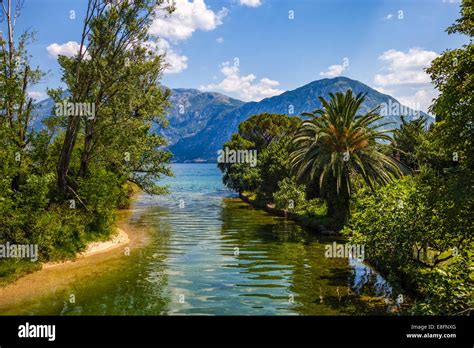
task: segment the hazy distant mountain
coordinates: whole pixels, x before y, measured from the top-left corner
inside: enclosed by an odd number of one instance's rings
[[[197,134],[206,128],[209,122],[215,118],[223,115],[243,105],[243,102],[218,93],[206,92],[201,92],[195,89],[172,89],[170,101],[173,106],[168,110],[169,127],[159,130],[159,133],[165,136],[168,140],[170,145],[173,145],[179,141]]]
[[[31,126],[35,129],[39,129],[43,127],[42,123],[43,119],[51,115],[54,107],[54,103],[53,99],[49,98],[48,98],[34,104],[34,107],[32,113]]]
[[[397,100],[390,96],[381,93],[358,81],[343,77],[317,80],[294,90],[285,92],[280,95],[264,99],[259,102],[250,102],[246,103],[219,93],[204,92],[194,89],[172,89],[170,101],[173,106],[168,109],[169,128],[164,129],[157,127],[156,131],[168,139],[170,150],[174,153],[174,161],[214,161],[217,157],[217,152],[238,128],[239,123],[256,114],[265,113],[277,113],[298,116],[304,112],[312,111],[321,107],[318,97],[329,98],[329,93],[344,92],[350,88],[355,93],[366,93],[366,98],[361,108],[361,113],[380,105],[393,106],[400,106]],[[393,128],[400,126],[400,115],[404,115],[408,119],[418,116],[413,110],[402,106],[402,110],[392,109],[384,118],[383,122],[393,122]],[[35,128],[39,128],[41,120],[44,116],[49,116],[54,105],[50,98],[35,104]]]
[[[174,153],[176,161],[207,160],[211,161],[217,159],[217,152],[238,128],[238,124],[253,115],[265,112],[286,114],[295,116],[321,107],[318,97],[321,96],[327,99],[330,93],[343,92],[351,88],[354,93],[366,93],[366,98],[360,110],[361,114],[383,103],[392,110],[384,118],[383,122],[393,122],[393,129],[401,124],[400,115],[404,115],[408,119],[417,116],[415,111],[405,107],[401,107],[397,100],[390,96],[381,93],[358,81],[343,77],[338,78],[317,80],[294,90],[285,92],[280,95],[265,99],[259,102],[249,102],[233,110],[215,116],[207,126],[193,136],[181,139],[169,149]]]

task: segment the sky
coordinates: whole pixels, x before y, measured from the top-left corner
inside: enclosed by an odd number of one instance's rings
[[[381,92],[391,95],[407,106],[425,111],[437,93],[430,84],[430,78],[424,71],[431,61],[446,49],[456,48],[468,42],[468,38],[460,35],[448,35],[445,31],[459,16],[459,0],[175,0],[177,9],[173,14],[167,17],[160,15],[153,22],[149,32],[155,49],[165,53],[169,65],[163,77],[163,84],[171,88],[190,88],[219,92],[244,101],[258,101],[302,86],[315,80],[343,76],[358,80]],[[39,84],[32,87],[28,93],[37,100],[45,99],[47,89],[62,86],[61,75],[57,61],[58,54],[72,55],[77,52],[87,0],[26,0],[21,15],[17,20],[16,35],[26,30],[36,31],[36,41],[28,47],[33,65],[37,65],[48,74]],[[0,25],[5,33],[5,22]]]

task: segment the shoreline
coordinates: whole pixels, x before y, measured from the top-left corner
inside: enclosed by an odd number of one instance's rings
[[[306,219],[296,214],[275,207],[268,204],[260,204],[243,193],[239,193],[239,198],[244,202],[257,209],[263,210],[272,215],[278,216],[293,221],[298,224],[304,227],[309,228],[313,230],[317,233],[326,236],[331,236],[340,237],[340,234],[334,231],[330,230],[325,226],[322,225],[317,221],[310,219]]]
[[[124,222],[126,218],[123,215],[133,211],[132,206],[134,201],[140,196],[142,192],[140,188],[134,184],[131,184],[131,191],[129,205],[126,207],[120,208],[116,210],[116,214],[117,220],[114,227],[115,231],[106,241],[92,241],[88,243],[84,251],[76,253],[76,255],[65,260],[57,261],[50,261],[39,264],[40,268],[31,271],[20,275],[14,279],[0,285],[0,295],[3,289],[19,281],[30,274],[36,273],[48,269],[75,263],[82,259],[99,254],[110,252],[118,248],[118,247],[127,245],[131,241],[129,234],[124,230],[128,230],[130,226]],[[119,227],[124,226],[125,225],[128,227],[123,229]]]
[[[127,245],[130,241],[129,235],[122,229],[117,226],[116,229],[116,233],[111,236],[111,238],[105,241],[95,241],[91,242],[87,245],[86,250],[82,252],[77,254],[74,259],[62,261],[52,261],[42,264],[42,268],[36,272],[73,263],[78,261],[81,259],[93,256],[97,254],[110,252],[119,247]],[[18,280],[22,278],[16,279]]]
[[[324,236],[329,236],[345,238],[336,232],[329,230],[324,226],[316,222],[303,220],[299,215],[280,209],[268,204],[260,204],[243,193],[239,193],[239,199],[253,207],[253,208],[262,210],[272,215],[281,217],[293,221],[301,226],[309,228],[313,230],[317,233]],[[396,285],[400,287],[410,299],[414,299],[418,297],[418,292],[410,283],[406,278],[408,274],[399,274],[397,276]],[[372,268],[382,276],[387,282],[388,276],[387,271],[366,259],[363,263]]]
[[[97,241],[89,243],[86,250],[76,255],[75,259],[57,262],[48,262],[43,264],[41,269],[23,275],[12,282],[0,287],[0,313],[7,315],[24,303],[33,303],[41,298],[65,289],[75,282],[89,277],[93,274],[99,276],[102,272],[106,272],[111,263],[120,262],[124,255],[124,248],[129,247],[132,254],[136,248],[144,247],[150,239],[150,235],[147,229],[139,228],[126,223],[133,209],[124,209],[117,212],[116,233],[109,239],[105,241]]]

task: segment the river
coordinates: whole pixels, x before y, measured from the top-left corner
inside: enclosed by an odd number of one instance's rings
[[[397,307],[398,292],[379,274],[359,260],[344,258],[325,258],[325,245],[341,241],[331,237],[323,237],[294,223],[253,208],[240,200],[223,186],[221,173],[214,164],[172,164],[176,177],[163,180],[163,184],[169,185],[171,194],[165,196],[155,197],[143,194],[135,202],[127,219],[127,223],[137,229],[146,230],[150,240],[139,248],[131,248],[130,253],[123,253],[99,266],[83,271],[71,281],[45,294],[39,294],[21,305],[10,309],[4,314],[89,315],[359,315],[392,314]]]

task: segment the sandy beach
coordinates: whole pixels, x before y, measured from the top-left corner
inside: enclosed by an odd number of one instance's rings
[[[44,264],[41,270],[30,273],[3,287],[0,287],[0,314],[26,301],[53,293],[62,289],[77,280],[87,276],[100,275],[100,272],[107,272],[107,263],[115,259],[119,259],[124,256],[126,251],[133,252],[134,249],[146,244],[149,239],[149,234],[145,231],[134,227],[125,222],[129,211],[120,211],[117,226],[117,232],[111,239],[101,242],[94,242],[88,245],[85,251],[78,255],[75,260],[60,262],[49,262]]]
[[[72,263],[76,262],[83,258],[92,256],[98,254],[108,252],[120,247],[125,247],[130,241],[129,235],[125,231],[118,227],[117,228],[117,233],[110,239],[106,241],[93,242],[88,245],[85,251],[81,253],[77,256],[76,260],[70,260],[62,262],[50,262],[43,264],[42,270],[63,266]]]

